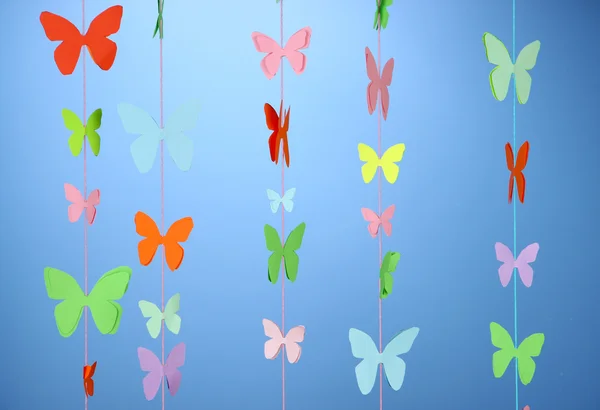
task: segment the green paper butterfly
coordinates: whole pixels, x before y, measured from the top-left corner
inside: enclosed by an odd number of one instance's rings
[[[393,285],[393,280],[392,272],[395,272],[398,263],[401,255],[397,252],[388,251],[384,257],[380,270],[380,298],[382,299],[387,297],[392,293]]]
[[[90,147],[95,156],[99,155],[101,142],[100,137],[97,131],[101,126],[102,114],[102,110],[100,109],[95,110],[89,117],[86,125],[84,126],[82,122],[76,114],[70,110],[66,109],[62,109],[62,115],[65,127],[69,130],[73,132],[69,138],[68,143],[70,149],[73,156],[77,157],[80,153],[83,147],[85,137],[86,135],[89,142]]]
[[[498,38],[491,34],[486,32],[483,36],[483,40],[486,51],[486,56],[489,62],[496,65],[489,75],[490,86],[494,97],[499,101],[503,101],[507,95],[512,75],[514,74],[517,97],[520,104],[526,104],[530,95],[532,79],[528,72],[535,67],[541,44],[540,41],[535,41],[525,46],[519,54],[514,65],[506,47]]]
[[[98,329],[102,334],[115,334],[119,327],[122,314],[122,308],[119,303],[115,302],[123,297],[127,290],[132,271],[129,267],[119,267],[109,271],[100,278],[87,297],[76,281],[71,275],[54,268],[46,267],[44,271],[45,286],[50,299],[63,301],[55,307],[54,314],[58,329],[61,336],[68,337],[74,333],[80,320],[84,307],[88,306]]]
[[[173,333],[178,335],[181,325],[181,318],[177,313],[180,308],[180,294],[176,293],[168,301],[163,312],[153,303],[143,300],[139,301],[138,305],[144,317],[149,319],[146,324],[148,331],[152,338],[156,338],[160,334],[162,322],[164,319],[166,327]]]
[[[517,359],[519,378],[524,385],[528,384],[532,381],[536,367],[533,357],[538,357],[540,354],[545,341],[545,336],[541,333],[535,333],[524,339],[516,349],[514,343],[510,335],[502,326],[495,322],[491,322],[490,327],[492,345],[500,349],[493,353],[492,363],[494,376],[498,378],[503,376],[513,358]]]
[[[159,37],[161,39],[163,39],[163,16],[164,0],[158,0],[158,15],[154,32],[153,37],[154,38],[159,31]]]
[[[268,260],[268,279],[273,284],[277,283],[279,274],[281,267],[281,261],[283,257],[286,276],[291,282],[295,281],[297,277],[299,262],[299,258],[295,251],[301,247],[306,225],[305,223],[301,223],[294,229],[290,233],[284,245],[282,246],[281,240],[276,229],[267,224],[264,229],[266,244],[268,250],[272,252]]]
[[[377,9],[375,13],[374,24],[373,28],[379,29],[379,24],[381,24],[381,28],[385,29],[387,26],[389,18],[389,13],[386,8],[393,4],[393,0],[376,0]]]

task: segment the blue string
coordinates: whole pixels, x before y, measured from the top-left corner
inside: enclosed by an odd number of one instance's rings
[[[514,342],[515,346],[518,346],[517,319],[517,280],[516,273],[513,269],[514,308]],[[512,51],[513,65],[516,61],[516,0],[512,0]],[[516,78],[513,78],[513,85],[513,151],[517,153],[516,138]],[[516,260],[517,244],[517,235],[516,198],[513,198],[513,249],[514,257]],[[519,410],[519,395],[518,372],[518,359],[515,357],[515,409]]]

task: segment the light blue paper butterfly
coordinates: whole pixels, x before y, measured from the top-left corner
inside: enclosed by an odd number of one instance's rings
[[[352,327],[349,331],[349,338],[353,356],[363,360],[356,366],[355,371],[358,385],[360,390],[363,395],[368,395],[373,388],[377,375],[378,365],[383,364],[388,383],[393,390],[398,391],[402,386],[404,380],[406,368],[406,364],[398,355],[406,353],[411,349],[413,343],[419,332],[419,328],[413,327],[401,332],[392,339],[380,354],[372,339],[365,333]]]
[[[270,206],[273,213],[276,213],[278,210],[280,205],[282,204],[286,212],[292,212],[294,204],[293,201],[294,195],[295,197],[296,188],[291,188],[285,192],[283,198],[276,192],[270,189],[267,189],[267,195],[269,200],[271,201]]]
[[[193,141],[183,133],[194,128],[199,117],[200,105],[198,101],[192,100],[178,108],[166,123],[162,130],[152,116],[141,109],[130,104],[122,103],[118,105],[118,112],[126,132],[132,134],[140,135],[131,145],[131,152],[135,165],[141,173],[147,173],[153,166],[160,141],[165,140],[170,155],[178,168],[183,171],[188,171],[191,167],[193,155]]]

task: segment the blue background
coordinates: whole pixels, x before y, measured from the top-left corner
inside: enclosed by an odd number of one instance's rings
[[[407,147],[397,184],[383,186],[383,207],[396,203],[393,237],[384,237],[384,248],[401,252],[394,293],[384,304],[384,341],[405,327],[420,326],[421,332],[408,355],[406,383],[398,393],[384,385],[384,408],[482,408],[490,410],[515,408],[513,365],[501,380],[492,376],[489,322],[496,321],[513,332],[513,290],[500,286],[493,244],[498,240],[512,247],[513,210],[507,203],[507,179],[504,144],[512,139],[512,88],[505,102],[493,100],[481,34],[490,31],[511,47],[512,1],[420,1],[394,3],[388,28],[382,34],[382,60],[396,58],[388,121],[383,124],[383,146],[404,142]],[[165,6],[165,116],[190,98],[200,98],[204,106],[197,128],[190,132],[197,149],[192,171],[183,174],[166,160],[166,224],[188,215],[196,220],[181,270],[166,277],[166,297],[181,292],[183,326],[179,335],[166,334],[167,351],[182,340],[189,345],[181,390],[174,398],[167,394],[167,409],[281,408],[281,362],[264,359],[262,317],[280,322],[281,288],[267,282],[263,224],[279,225],[280,216],[270,213],[264,189],[280,187],[280,169],[269,161],[263,103],[279,104],[279,79],[265,79],[249,35],[254,29],[279,39],[279,7],[274,2],[167,2]],[[296,77],[284,62],[286,101],[292,108],[290,133],[292,165],[286,176],[286,187],[297,187],[296,208],[285,218],[288,227],[307,222],[298,281],[286,289],[286,326],[302,324],[308,329],[300,363],[286,366],[287,409],[377,409],[379,382],[369,396],[361,396],[356,384],[347,330],[354,326],[377,338],[377,241],[369,236],[359,208],[377,209],[377,184],[362,182],[356,143],[377,144],[377,118],[366,111],[364,46],[377,50],[377,33],[372,29],[374,1],[286,1],[284,20],[285,37],[309,24],[313,31],[306,73]],[[535,241],[541,245],[531,289],[519,285],[519,335],[545,332],[546,342],[532,384],[520,388],[520,405],[540,409],[597,409],[600,404],[596,370],[599,362],[598,272],[598,120],[600,7],[594,0],[564,2],[532,0],[517,2],[517,49],[538,38],[542,44],[528,104],[517,108],[517,144],[530,140],[526,204],[518,204],[518,250]],[[82,189],[82,158],[71,157],[60,112],[65,106],[82,115],[82,63],[71,77],[62,77],[53,62],[53,48],[39,22],[40,11],[49,10],[81,25],[81,4],[76,1],[31,1],[4,5],[1,121],[2,239],[3,370],[0,374],[0,409],[5,410],[82,409],[83,328],[66,340],[58,334],[41,272],[49,265],[83,278],[82,223],[68,223],[63,187],[66,181]],[[140,176],[128,151],[134,136],[124,133],[116,108],[119,102],[130,102],[159,117],[158,39],[151,39],[157,12],[154,0],[125,1],[121,31],[113,37],[120,49],[112,70],[103,73],[88,59],[88,110],[104,109],[101,155],[89,159],[89,187],[102,189],[102,202],[89,236],[91,285],[110,268],[128,264],[135,271],[123,302],[124,314],[118,335],[104,337],[90,324],[90,360],[98,360],[96,391],[89,409],[160,409],[160,397],[146,404],[136,350],[139,345],[159,352],[161,339],[150,339],[136,303],[141,299],[160,302],[160,262],[139,266],[133,215],[139,210],[160,219],[159,166]],[[97,0],[86,5],[87,22],[114,2]]]

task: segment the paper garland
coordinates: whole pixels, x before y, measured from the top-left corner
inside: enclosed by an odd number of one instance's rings
[[[354,328],[349,329],[349,339],[353,356],[362,360],[355,368],[357,383],[361,393],[366,396],[373,390],[377,376],[377,369],[379,369],[379,380],[380,410],[383,408],[383,369],[388,383],[393,390],[398,391],[404,383],[406,365],[399,355],[409,352],[421,329],[412,327],[397,334],[384,348],[382,344],[382,301],[393,293],[394,275],[401,255],[397,252],[389,251],[383,257],[382,252],[383,231],[389,237],[392,233],[392,219],[395,212],[395,205],[390,205],[382,213],[382,174],[390,184],[395,184],[400,170],[397,164],[402,160],[405,150],[405,143],[395,144],[381,154],[381,120],[387,120],[390,96],[388,88],[392,82],[394,63],[393,57],[387,61],[381,72],[381,30],[387,27],[389,16],[387,8],[392,5],[392,0],[378,0],[374,25],[378,35],[378,53],[376,62],[370,49],[366,46],[365,53],[367,74],[370,81],[367,86],[367,108],[370,115],[378,108],[378,141],[379,153],[369,146],[363,143],[358,144],[359,159],[364,163],[361,169],[363,182],[369,184],[378,173],[378,212],[365,208],[360,209],[367,224],[367,231],[373,238],[378,237],[379,249],[379,348],[371,337],[362,331]]]
[[[82,28],[81,32],[70,22],[61,16],[45,11],[41,13],[40,20],[49,41],[61,41],[54,52],[54,60],[60,72],[65,76],[73,73],[82,53],[83,87],[83,121],[72,110],[62,109],[62,115],[65,127],[72,132],[68,140],[68,147],[73,157],[78,157],[83,150],[83,194],[73,185],[64,183],[65,198],[70,202],[67,213],[70,222],[75,223],[84,215],[83,227],[84,231],[84,290],[80,287],[76,279],[66,272],[50,267],[44,269],[44,279],[47,292],[50,299],[62,301],[55,307],[54,314],[59,334],[64,337],[69,337],[76,331],[83,312],[84,322],[84,364],[83,368],[84,408],[88,410],[88,398],[94,395],[95,387],[93,378],[97,367],[97,360],[90,365],[88,361],[88,307],[91,311],[93,320],[101,334],[114,334],[118,331],[122,314],[122,307],[116,300],[122,299],[127,290],[132,272],[129,267],[122,266],[111,270],[103,274],[88,294],[88,225],[92,225],[96,219],[97,207],[100,203],[100,190],[94,190],[87,196],[87,141],[93,154],[98,157],[101,146],[101,139],[98,132],[102,122],[102,109],[96,109],[86,120],[86,46],[89,51],[93,62],[103,70],[107,71],[113,66],[117,52],[117,45],[106,37],[119,32],[123,11],[122,6],[112,6],[97,16],[91,23],[86,33],[85,24],[85,7],[82,11]]]
[[[311,27],[304,27],[292,35],[284,46],[283,31],[283,1],[278,1],[280,9],[280,46],[275,40],[264,34],[254,31],[251,36],[256,51],[266,54],[259,64],[265,76],[270,80],[280,73],[280,103],[277,111],[271,104],[265,103],[264,108],[267,128],[271,131],[268,141],[269,158],[277,166],[281,160],[281,195],[271,189],[267,189],[267,197],[270,201],[271,213],[276,214],[281,208],[281,236],[274,227],[268,224],[263,228],[267,248],[271,253],[268,259],[267,277],[270,283],[276,284],[279,279],[279,274],[283,270],[287,279],[293,283],[297,278],[299,267],[299,257],[297,252],[301,247],[306,227],[304,222],[291,230],[285,242],[285,212],[293,212],[296,188],[285,190],[285,168],[290,167],[291,159],[288,136],[290,121],[290,108],[284,109],[284,79],[282,63],[283,57],[286,57],[293,71],[297,74],[303,73],[307,63],[307,56],[301,51],[309,47],[312,34]],[[286,354],[281,353],[282,367],[282,409],[285,410],[286,403],[285,394],[285,356],[289,363],[298,363],[302,350],[300,343],[304,341],[305,333],[305,326],[295,326],[285,333],[285,278],[281,277],[282,308],[281,327],[266,318],[262,320],[265,335],[269,338],[264,344],[264,354],[267,359],[275,359],[283,349]]]
[[[529,100],[532,81],[529,71],[535,67],[541,43],[537,40],[529,44],[516,56],[515,16],[516,12],[515,4],[513,0],[512,43],[512,58],[504,44],[496,37],[490,33],[484,33],[483,41],[488,61],[496,66],[489,75],[489,80],[492,94],[496,100],[503,101],[507,96],[511,78],[514,74],[513,111],[513,144],[506,143],[505,150],[507,165],[509,171],[508,202],[513,206],[513,251],[500,242],[495,243],[496,259],[503,263],[498,270],[501,285],[506,288],[513,275],[514,311],[514,338],[499,323],[490,322],[491,343],[499,350],[493,354],[492,363],[493,373],[496,378],[502,377],[513,359],[515,360],[515,409],[519,410],[519,381],[526,386],[532,381],[536,368],[535,358],[540,355],[545,341],[545,334],[536,332],[518,343],[517,280],[515,271],[517,271],[523,284],[528,288],[533,284],[533,269],[529,264],[536,260],[540,247],[538,243],[529,244],[517,255],[516,216],[517,198],[513,200],[514,184],[517,188],[518,200],[524,205],[526,189],[526,180],[523,172],[527,164],[530,144],[527,140],[521,145],[515,158],[513,148],[516,148],[516,114],[517,100],[523,105]],[[529,404],[522,409],[529,410]]]
[[[160,66],[160,127],[151,115],[133,105],[125,103],[118,104],[118,112],[126,133],[138,135],[131,145],[131,152],[134,163],[140,173],[147,173],[153,167],[158,151],[160,158],[161,211],[160,226],[148,215],[140,211],[136,213],[134,220],[136,231],[142,238],[138,244],[138,255],[141,266],[148,266],[153,260],[158,249],[162,244],[161,269],[161,308],[149,301],[143,300],[137,302],[142,314],[147,319],[146,326],[151,338],[161,337],[161,354],[160,359],[151,351],[143,347],[138,347],[137,352],[141,370],[147,372],[142,383],[145,398],[149,401],[154,399],[160,389],[161,391],[162,409],[165,410],[165,381],[170,394],[174,396],[180,388],[182,375],[179,369],[185,364],[186,347],[185,343],[179,343],[171,351],[165,361],[165,327],[174,334],[178,334],[181,327],[181,318],[178,314],[180,307],[181,294],[177,293],[171,296],[165,306],[165,264],[172,271],[178,270],[183,262],[185,252],[182,243],[186,242],[194,226],[192,217],[185,217],[175,222],[165,231],[164,160],[164,147],[166,142],[168,151],[176,166],[183,171],[187,171],[191,168],[193,156],[193,141],[184,133],[195,127],[200,111],[200,104],[194,100],[188,102],[179,107],[165,124],[164,119],[163,90],[163,9],[164,1],[158,0],[158,15],[153,37],[159,32]]]

